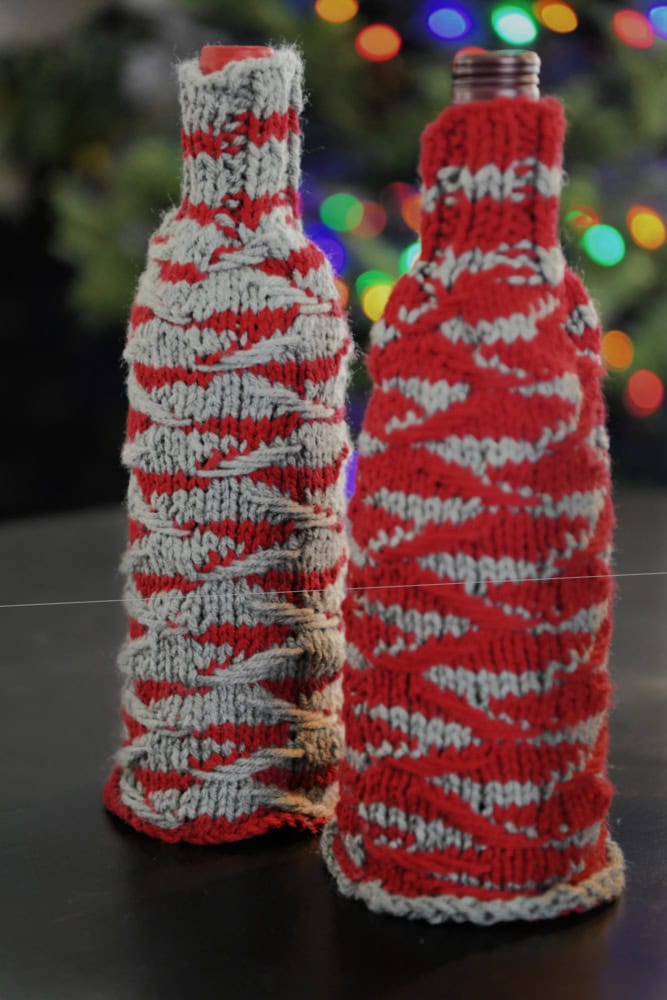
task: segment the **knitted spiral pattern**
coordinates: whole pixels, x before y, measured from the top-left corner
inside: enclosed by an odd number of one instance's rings
[[[316,831],[331,814],[337,792],[336,767],[341,753],[340,676],[344,655],[341,608],[346,561],[342,467],[349,448],[344,413],[350,338],[327,259],[304,235],[298,213],[302,68],[299,56],[286,47],[268,57],[231,63],[218,72],[203,76],[195,60],[179,64],[184,166],[181,205],[168,212],[153,239],[131,314],[127,344],[129,412],[122,460],[130,471],[128,494],[129,541],[122,565],[130,633],[121,650],[123,742],[103,794],[106,807],[140,830],[168,841],[215,842],[239,839],[285,824]]]
[[[499,99],[448,108],[423,134],[420,166],[423,183],[422,259],[399,281],[372,335],[368,362],[374,385],[360,438],[356,492],[350,506],[351,559],[346,602],[347,658],[343,678],[346,745],[336,817],[323,832],[323,855],[343,894],[361,899],[373,910],[433,921],[533,920],[585,910],[621,894],[624,861],[605,824],[613,789],[606,773],[610,687],[606,661],[610,639],[612,502],[597,319],[579,279],[565,268],[557,230],[564,120],[557,100]]]

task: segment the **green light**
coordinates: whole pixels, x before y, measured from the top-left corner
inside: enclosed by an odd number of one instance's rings
[[[624,240],[620,232],[612,226],[605,224],[598,224],[588,228],[582,236],[581,243],[584,249],[594,262],[603,266],[610,267],[619,263],[625,255],[626,249]]]
[[[363,219],[363,206],[360,200],[348,193],[338,193],[325,198],[320,207],[320,215],[322,222],[330,228],[339,231],[348,231],[357,227]]]
[[[377,270],[371,270],[360,273],[356,279],[355,284],[357,294],[361,297],[364,291],[369,288],[376,285],[385,285],[392,286],[394,282],[393,278],[385,272]]]
[[[502,40],[515,45],[529,44],[537,37],[537,27],[532,17],[524,8],[512,5],[502,5],[494,10],[491,15],[491,22],[496,33]]]
[[[411,244],[402,251],[399,260],[399,273],[404,274],[408,272],[417,258],[419,257],[421,250],[421,245],[419,241],[416,241]]]

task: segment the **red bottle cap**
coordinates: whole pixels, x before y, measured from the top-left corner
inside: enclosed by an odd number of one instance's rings
[[[202,48],[200,55],[200,72],[207,74],[220,70],[230,62],[247,58],[258,58],[270,56],[273,50],[269,47],[261,46],[207,45]]]

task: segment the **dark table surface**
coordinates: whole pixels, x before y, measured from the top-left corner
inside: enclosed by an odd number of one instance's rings
[[[536,924],[503,924],[488,928],[448,925],[437,927],[373,915],[361,904],[339,899],[321,861],[315,838],[283,832],[232,845],[202,847],[165,845],[134,832],[103,811],[100,794],[119,735],[117,653],[125,632],[124,610],[119,602],[0,608],[3,656],[0,716],[0,999],[149,1000],[228,998],[462,998],[660,1000],[667,998],[667,786],[665,734],[667,722],[667,575],[619,577],[611,673],[616,690],[611,729],[611,778],[617,789],[610,825],[626,856],[629,886],[621,902],[589,914]],[[0,525],[1,605],[119,599],[122,581],[116,569],[126,540],[123,509],[109,507]],[[667,571],[667,491],[618,488],[617,574]]]

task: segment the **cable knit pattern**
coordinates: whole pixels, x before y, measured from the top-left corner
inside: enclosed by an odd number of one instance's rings
[[[617,897],[623,889],[624,861],[606,826],[613,789],[606,772],[610,686],[606,662],[610,638],[612,502],[597,319],[579,279],[566,269],[557,230],[564,123],[561,105],[553,99],[499,98],[449,108],[424,132],[420,167],[423,183],[422,257],[398,283],[372,336],[368,362],[374,385],[360,438],[357,489],[350,506],[351,560],[346,602],[347,658],[343,678],[346,748],[336,815],[322,835],[323,855],[343,894],[363,900],[373,910],[437,922],[533,920],[585,910]]]
[[[123,742],[104,792],[105,806],[141,831],[169,841],[216,842],[239,839],[285,824],[317,831],[331,814],[337,792],[336,767],[341,754],[340,675],[344,654],[341,608],[346,560],[342,466],[349,451],[344,409],[351,340],[327,259],[303,234],[298,209],[302,67],[299,56],[286,47],[203,76],[196,60],[179,65],[184,166],[181,203],[167,214],[153,238],[131,315],[124,358],[128,365],[129,414],[122,460],[131,472],[128,491],[129,541],[122,565],[130,633],[121,651]]]

